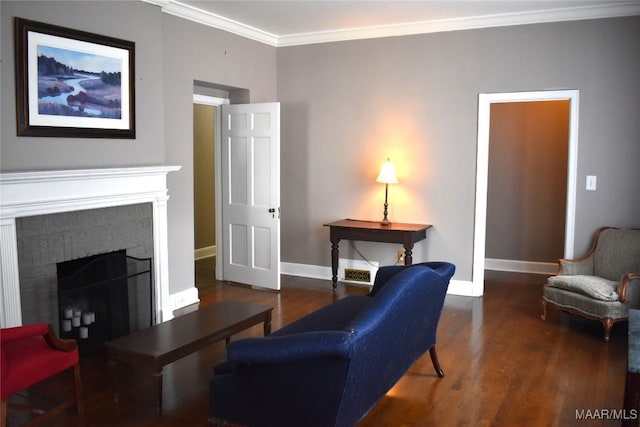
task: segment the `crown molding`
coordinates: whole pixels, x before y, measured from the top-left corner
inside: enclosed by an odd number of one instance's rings
[[[141,0],[143,2],[160,6],[163,12],[211,27],[219,29],[247,38],[276,47],[278,46],[278,36],[231,19],[196,8],[173,0]]]
[[[475,17],[424,21],[409,23],[313,33],[286,35],[278,38],[278,47],[375,38],[401,36],[476,29],[556,22],[571,21],[640,15],[640,4],[619,3],[589,7],[573,8],[528,12],[479,16]]]
[[[640,2],[615,2],[600,5],[516,13],[490,15],[462,18],[423,21],[391,25],[385,25],[330,31],[303,33],[279,36],[218,15],[189,6],[175,0],[141,0],[144,2],[160,6],[163,12],[209,26],[276,47],[281,47],[375,38],[411,35],[474,29],[556,22],[572,21],[640,15]]]

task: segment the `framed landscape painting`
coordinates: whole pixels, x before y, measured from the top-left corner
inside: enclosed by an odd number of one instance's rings
[[[14,17],[15,41],[17,132],[18,136],[97,138],[135,138],[135,43],[118,39]]]

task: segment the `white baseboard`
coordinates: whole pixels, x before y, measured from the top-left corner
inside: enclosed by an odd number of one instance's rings
[[[199,303],[198,289],[194,286],[194,287],[176,293],[169,296],[169,301],[167,305],[167,309],[163,314],[163,321],[170,320],[173,316],[173,311],[186,307],[190,305]]]
[[[281,274],[317,279],[330,281],[332,273],[330,267],[281,262]],[[451,280],[448,289],[448,294],[464,296],[479,296],[473,294],[473,285],[471,281],[455,280]]]
[[[513,260],[495,259],[487,258],[485,261],[485,270],[503,271],[538,274],[552,275],[556,274],[558,267],[558,263],[537,262]]]
[[[216,256],[216,246],[214,245],[212,246],[200,248],[195,250],[194,257],[196,261],[202,259]]]
[[[331,271],[331,267],[301,264],[295,263],[281,262],[281,274],[324,280],[331,280],[332,273]]]
[[[461,296],[482,296],[480,295],[474,295],[473,288],[473,283],[470,281],[456,280],[452,279],[449,284],[448,291],[447,289],[447,294]]]

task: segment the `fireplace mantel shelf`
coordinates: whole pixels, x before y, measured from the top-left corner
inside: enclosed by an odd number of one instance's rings
[[[0,316],[0,327],[18,326],[22,324],[16,226],[16,218],[30,216],[150,202],[153,206],[154,270],[154,284],[156,288],[156,318],[162,321],[172,318],[169,304],[167,244],[167,209],[168,191],[165,176],[170,172],[179,170],[181,166],[142,166],[138,167],[17,172],[0,173],[0,250],[2,309]]]
[[[0,203],[2,207],[0,219],[103,207],[134,203],[138,200],[155,198],[158,193],[166,193],[166,173],[179,170],[180,166],[148,166],[142,167],[44,171],[0,173]],[[133,202],[128,201],[133,198]]]
[[[72,180],[81,180],[94,178],[142,175],[166,175],[168,172],[180,170],[181,166],[142,166],[140,167],[112,168],[80,169],[72,170],[27,171],[0,173],[0,183],[5,184],[17,182],[42,182]]]

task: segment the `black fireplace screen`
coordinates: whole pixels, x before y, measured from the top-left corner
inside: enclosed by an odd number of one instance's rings
[[[138,258],[127,256],[125,250],[98,255],[64,262],[57,264],[58,284],[58,306],[60,322],[59,329],[61,338],[77,339],[80,353],[86,353],[103,347],[105,342],[155,324],[154,313],[151,258]]]

